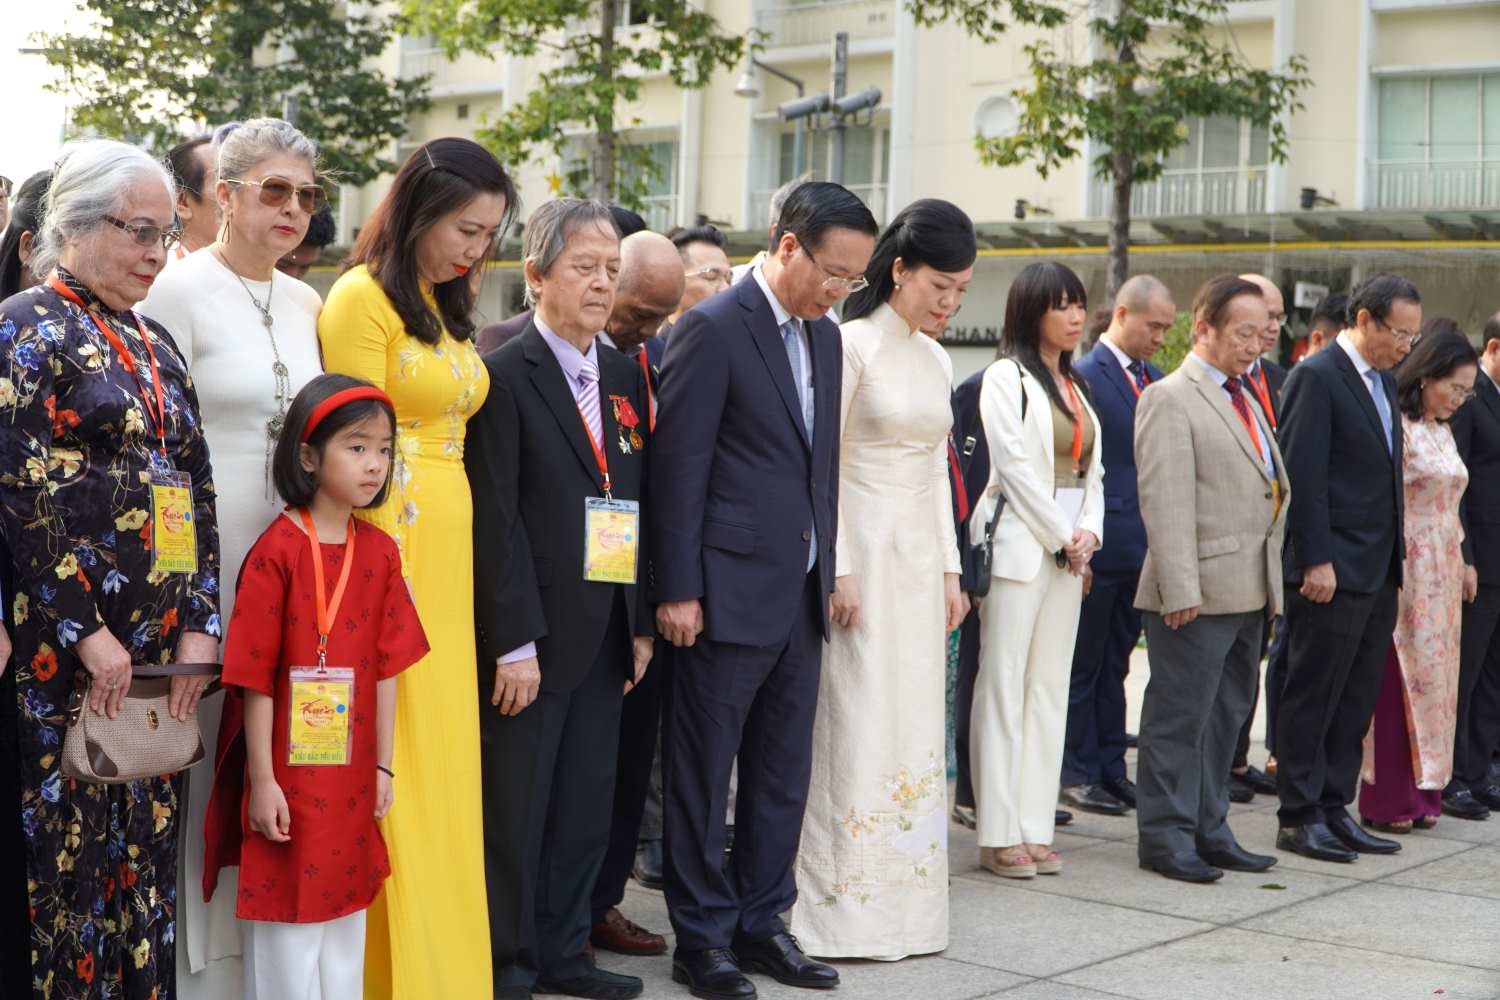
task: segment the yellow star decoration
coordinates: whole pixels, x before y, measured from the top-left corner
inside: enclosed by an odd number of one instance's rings
[[[554,171],[544,178],[547,183],[552,194],[556,195],[560,194],[564,178]]]

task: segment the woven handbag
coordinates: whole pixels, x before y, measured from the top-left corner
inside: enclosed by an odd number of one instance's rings
[[[132,679],[120,709],[113,719],[87,709],[92,680],[86,680],[74,693],[68,713],[60,767],[63,775],[86,783],[117,784],[169,774],[192,766],[206,756],[202,734],[196,716],[180,722],[168,711],[171,680],[174,675],[217,674],[223,669],[217,663],[177,663],[133,666]],[[80,678],[89,677],[80,669]]]

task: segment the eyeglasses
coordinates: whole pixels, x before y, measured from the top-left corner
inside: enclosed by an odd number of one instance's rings
[[[138,246],[151,246],[159,241],[164,250],[170,250],[181,241],[182,233],[180,229],[165,229],[155,226],[128,223],[109,215],[105,215],[102,220],[127,233]]]
[[[822,283],[823,288],[843,294],[851,294],[861,291],[869,286],[869,282],[863,275],[852,278],[842,277],[831,274],[819,264],[809,249],[799,241],[799,245],[804,253],[824,275],[825,279]]]
[[[733,274],[731,269],[708,266],[695,271],[686,272],[686,278],[702,278],[711,282],[726,284],[731,283]]]
[[[259,181],[249,181],[225,178],[226,183],[238,185],[260,187],[260,203],[273,207],[283,207],[295,193],[300,208],[308,214],[317,213],[327,202],[325,190],[320,185],[312,184],[298,186],[285,179],[272,177]]]
[[[1421,340],[1421,333],[1394,328],[1381,319],[1375,319],[1377,325],[1391,332],[1397,343],[1414,346]]]

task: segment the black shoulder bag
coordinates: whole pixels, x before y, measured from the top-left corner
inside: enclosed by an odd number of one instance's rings
[[[993,533],[1007,501],[1002,492],[998,497],[994,512],[986,524],[982,540],[976,544],[969,542],[967,532],[963,543],[963,577],[972,584],[969,589],[975,597],[986,597],[990,591],[993,560]],[[965,433],[962,471],[965,476],[974,450],[973,423],[981,419],[978,406]],[[1028,400],[1024,384],[1024,374],[1017,362],[1021,396],[1021,416],[1024,423]]]

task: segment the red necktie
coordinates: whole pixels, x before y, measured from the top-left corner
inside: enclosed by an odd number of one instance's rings
[[[956,449],[951,433],[948,435],[947,447],[951,478],[961,524],[967,522],[970,510],[957,449]]]

